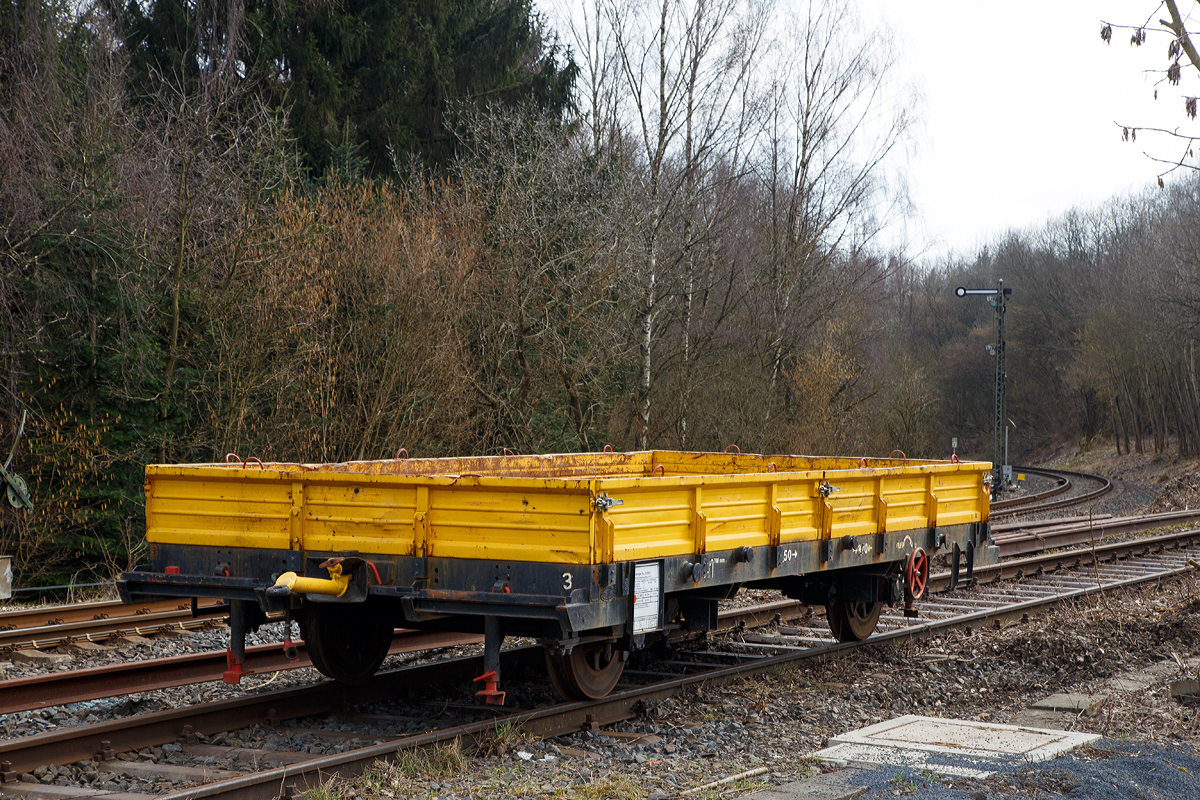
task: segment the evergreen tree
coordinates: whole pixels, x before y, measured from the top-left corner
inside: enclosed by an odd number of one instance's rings
[[[127,46],[140,92],[151,92],[159,76],[188,91],[212,81],[242,81],[273,104],[289,111],[292,129],[311,169],[321,175],[333,164],[335,148],[359,144],[370,174],[388,173],[394,160],[403,163],[413,156],[436,169],[448,164],[460,140],[457,123],[464,109],[489,105],[508,107],[527,106],[560,119],[569,108],[578,69],[570,54],[547,42],[543,20],[533,12],[531,0],[464,0],[450,4],[426,0],[347,0],[341,3],[312,3],[295,0],[225,0],[208,4],[190,0],[133,0],[123,12]]]

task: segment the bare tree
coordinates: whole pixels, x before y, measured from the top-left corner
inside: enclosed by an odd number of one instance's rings
[[[761,154],[757,169],[762,190],[763,252],[759,279],[762,297],[759,306],[769,311],[772,328],[769,343],[770,397],[775,398],[788,356],[796,342],[827,317],[841,300],[883,278],[887,271],[866,250],[886,220],[900,208],[900,186],[888,183],[890,158],[910,137],[916,100],[911,89],[894,84],[895,52],[883,32],[864,32],[854,16],[834,4],[813,2],[792,18],[772,92],[768,145]]]
[[[1131,30],[1130,45],[1137,47],[1144,45],[1153,36],[1156,40],[1167,37],[1166,66],[1160,70],[1162,77],[1155,87],[1154,94],[1156,100],[1164,82],[1170,87],[1178,89],[1183,103],[1183,113],[1193,121],[1197,116],[1197,93],[1182,87],[1184,59],[1193,68],[1187,72],[1200,72],[1200,53],[1193,42],[1188,26],[1193,23],[1193,14],[1200,7],[1200,3],[1185,3],[1185,9],[1192,8],[1188,13],[1181,13],[1179,0],[1162,0],[1140,26],[1116,25],[1102,20],[1100,35],[1103,41],[1111,43],[1115,29]],[[1152,160],[1168,166],[1158,176],[1159,187],[1163,186],[1163,177],[1179,168],[1198,169],[1197,165],[1188,161],[1194,158],[1194,145],[1200,136],[1182,131],[1178,128],[1150,127],[1117,122],[1125,140],[1135,142],[1139,132],[1166,136],[1176,141],[1177,156],[1166,158],[1146,153]],[[1153,26],[1154,19],[1165,8],[1168,17],[1157,19],[1158,27]]]
[[[675,294],[674,287],[663,282],[665,268],[680,263],[684,271],[683,361],[689,364],[691,319],[694,312],[697,262],[691,247],[705,229],[695,213],[699,188],[719,166],[731,165],[735,174],[750,148],[756,104],[752,84],[764,47],[770,8],[760,0],[610,0],[604,8],[604,23],[611,33],[612,61],[618,68],[620,92],[625,101],[616,118],[636,147],[643,204],[637,221],[641,232],[639,334],[640,371],[637,394],[637,446],[649,448],[656,334],[664,303]],[[681,228],[679,239],[668,246],[667,230]],[[608,58],[588,57],[587,63],[610,63]],[[686,441],[686,421],[680,438]]]
[[[514,112],[494,110],[472,116],[466,152],[456,163],[455,172],[479,214],[491,261],[487,270],[477,270],[470,281],[476,310],[468,320],[471,348],[477,360],[471,379],[482,406],[480,417],[488,420],[483,436],[485,448],[496,452],[506,446],[536,453],[551,449],[591,450],[597,445],[592,439],[608,417],[619,365],[627,360],[624,332],[630,312],[622,300],[628,293],[630,251],[628,165],[613,160],[619,152],[589,153],[587,138],[559,128],[551,122]]]

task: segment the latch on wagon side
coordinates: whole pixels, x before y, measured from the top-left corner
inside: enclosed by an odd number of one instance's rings
[[[597,510],[603,512],[615,506],[624,504],[624,500],[613,498],[604,493],[602,493],[596,497],[595,504]]]

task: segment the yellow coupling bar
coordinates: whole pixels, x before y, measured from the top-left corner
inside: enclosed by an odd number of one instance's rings
[[[273,596],[283,596],[290,593],[305,594],[316,594],[340,597],[346,592],[351,578],[351,574],[342,574],[342,566],[339,562],[328,567],[330,579],[315,578],[300,576],[293,572],[287,572],[280,575],[273,586],[268,589],[267,594]]]

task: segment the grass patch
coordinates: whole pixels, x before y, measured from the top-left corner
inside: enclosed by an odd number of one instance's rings
[[[477,742],[476,748],[478,755],[483,757],[502,756],[515,750],[526,742],[527,738],[517,725],[508,721],[502,721],[497,723],[484,737]]]
[[[626,800],[640,800],[647,796],[647,792],[637,781],[630,777],[621,775],[592,782],[585,786],[566,787],[558,790],[552,795],[555,800]]]
[[[302,797],[306,800],[344,800],[354,794],[352,785],[338,778],[332,778],[327,781],[303,792]]]
[[[451,743],[398,751],[395,765],[404,776],[413,779],[430,779],[451,777],[465,770],[467,766],[467,760],[462,751],[459,740],[455,739]]]

